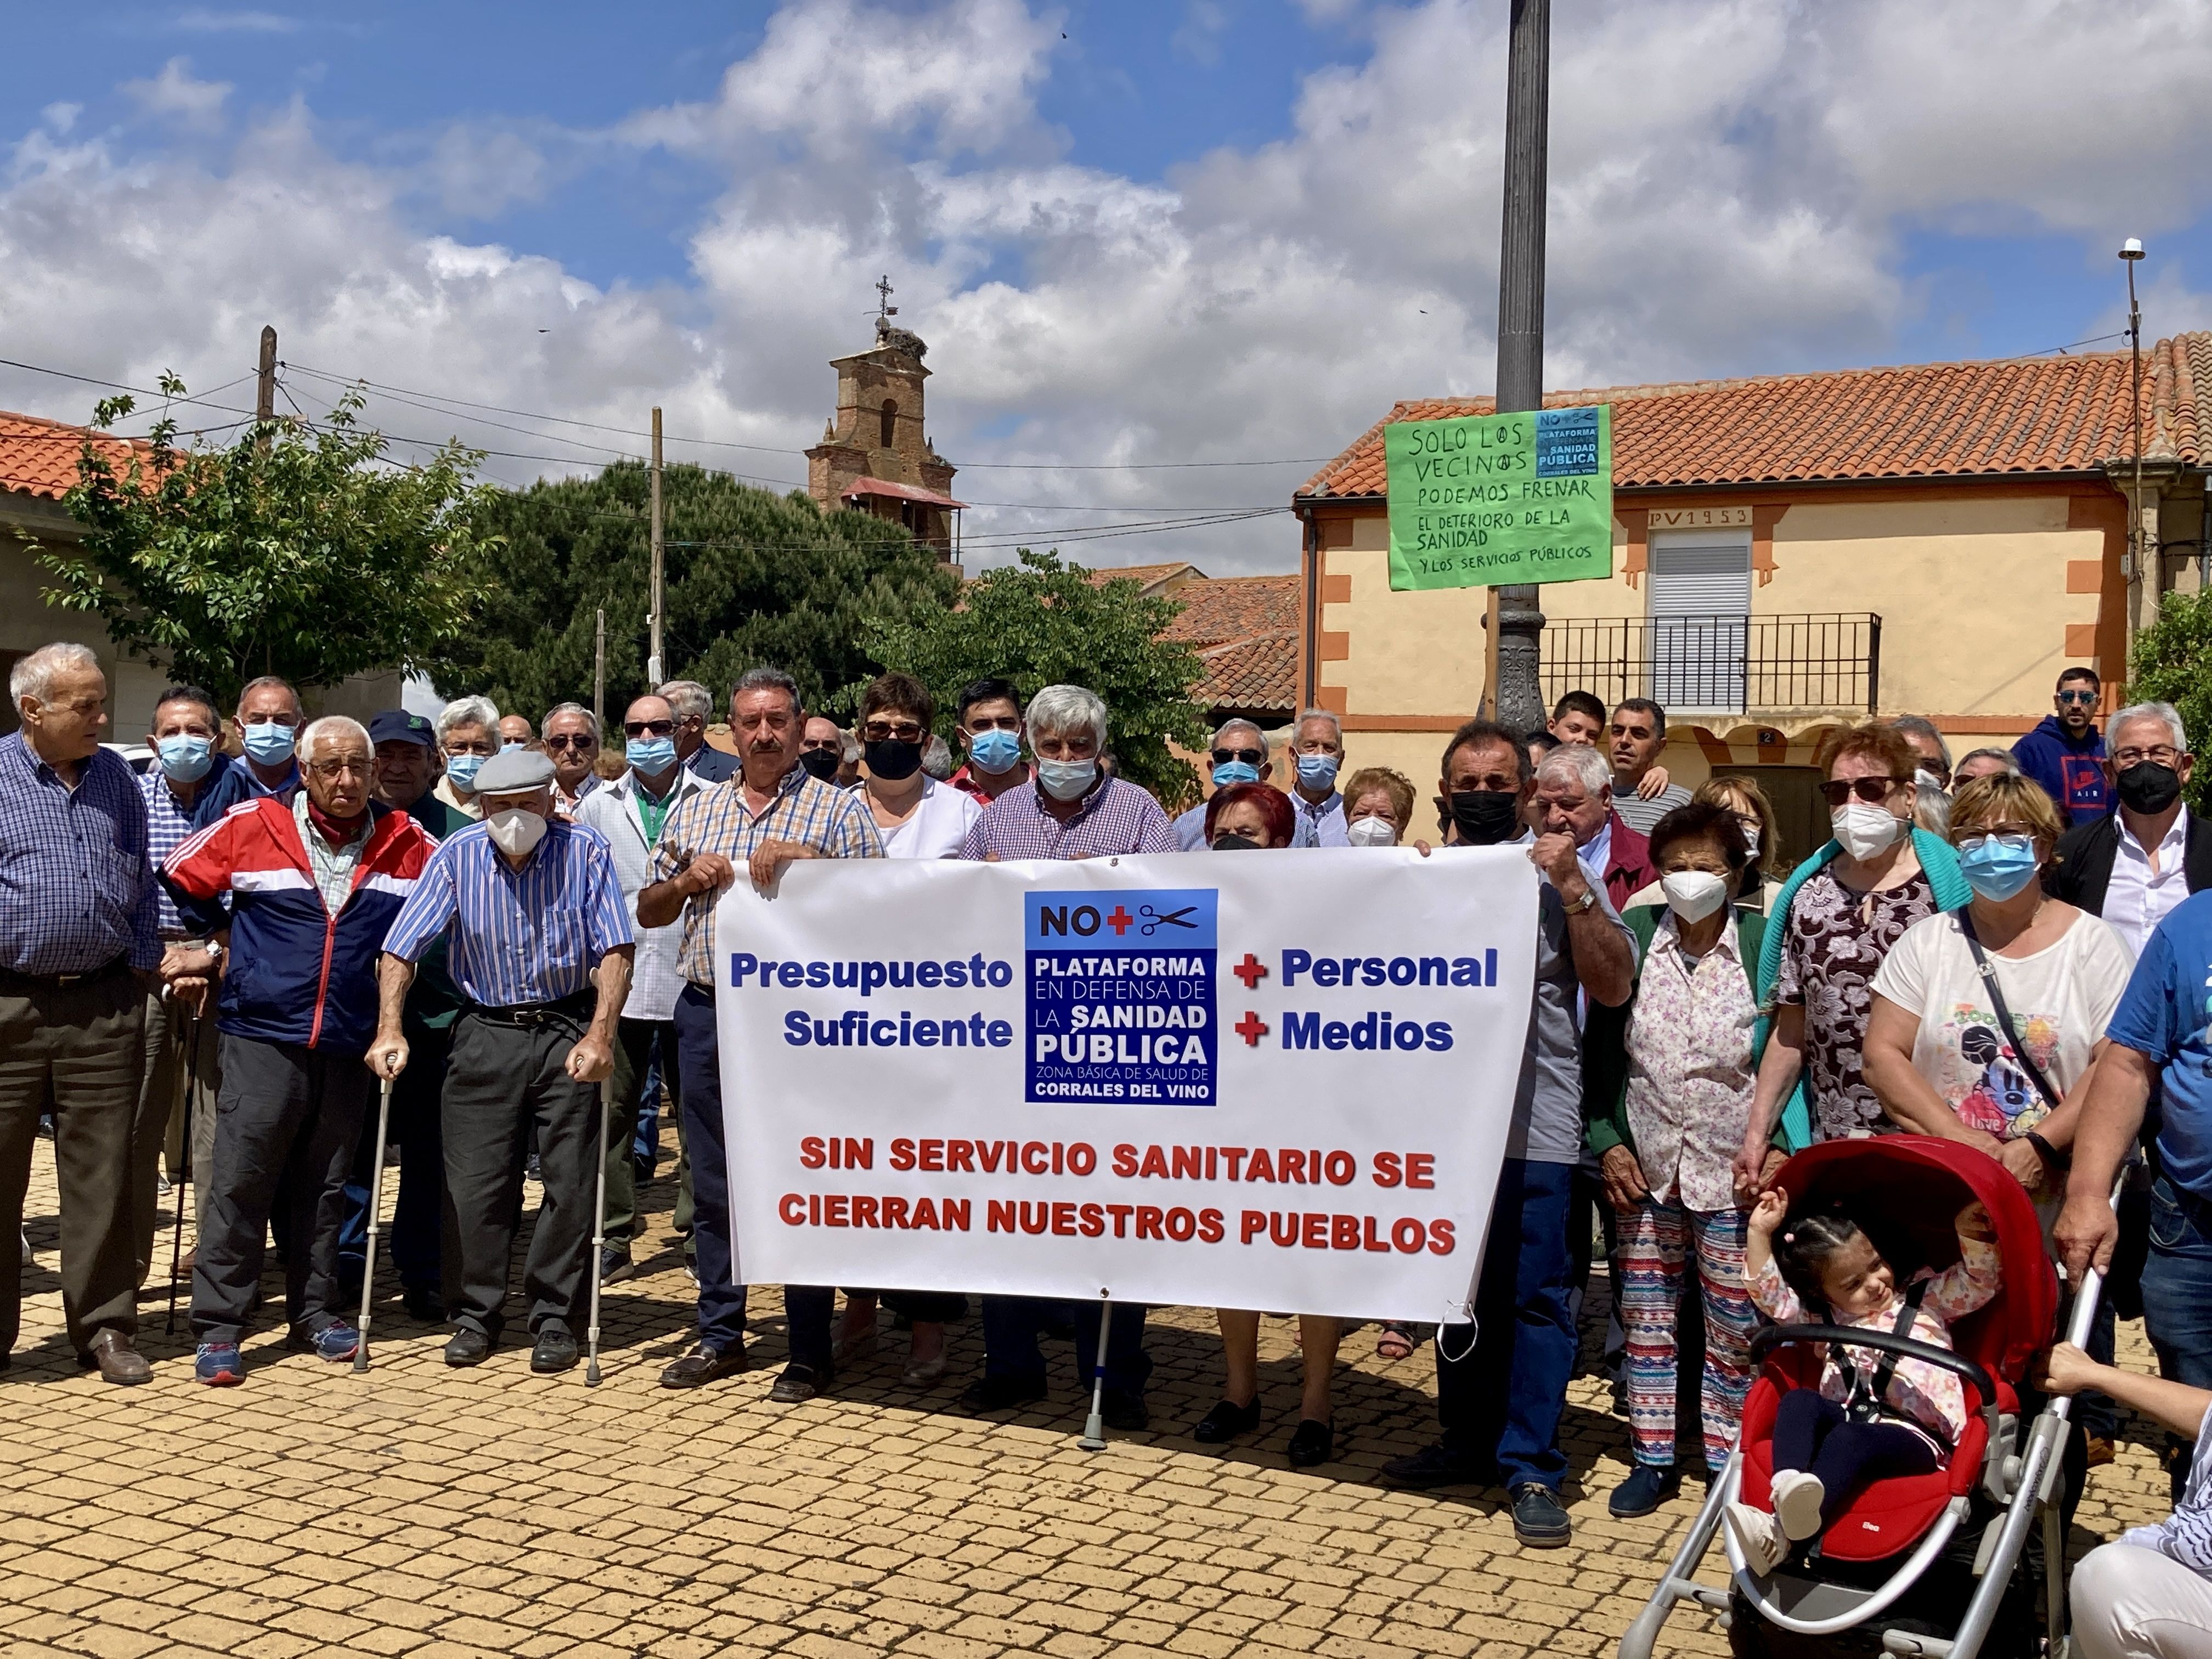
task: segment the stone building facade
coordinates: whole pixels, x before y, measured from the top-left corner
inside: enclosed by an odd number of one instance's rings
[[[836,412],[817,446],[807,451],[810,495],[826,512],[850,507],[902,525],[949,562],[956,556],[956,518],[963,505],[947,494],[956,471],[928,442],[925,421],[926,344],[918,336],[878,316],[874,349],[832,361],[838,377]]]

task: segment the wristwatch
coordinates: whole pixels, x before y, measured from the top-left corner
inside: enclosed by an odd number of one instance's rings
[[[1594,908],[1598,901],[1595,887],[1586,884],[1584,892],[1578,900],[1564,901],[1565,911],[1571,915],[1580,914]]]

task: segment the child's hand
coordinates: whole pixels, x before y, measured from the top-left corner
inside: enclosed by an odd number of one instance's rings
[[[1785,1218],[1790,1196],[1778,1187],[1771,1187],[1760,1194],[1750,1214],[1747,1224],[1748,1231],[1769,1238],[1778,1228]]]
[[[2101,1367],[2089,1358],[2080,1347],[2062,1341],[2039,1358],[2030,1379],[2033,1386],[2046,1394],[2069,1396],[2095,1386]]]
[[[1960,1237],[1988,1242],[1996,1238],[1994,1225],[1984,1205],[1978,1200],[1967,1205],[1959,1212],[1954,1223],[1955,1231]]]

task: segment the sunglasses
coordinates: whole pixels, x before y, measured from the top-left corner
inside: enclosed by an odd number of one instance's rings
[[[550,736],[543,739],[544,747],[550,751],[562,751],[572,748],[580,751],[598,747],[596,740],[586,734],[563,734],[556,736]]]
[[[1211,758],[1215,764],[1221,765],[1240,761],[1256,768],[1263,764],[1266,759],[1265,749],[1255,748],[1236,749],[1216,748],[1211,751]]]
[[[1893,790],[1910,780],[1875,777],[1863,777],[1856,780],[1827,780],[1820,784],[1821,793],[1831,808],[1841,808],[1854,796],[1860,801],[1870,804],[1884,803]]]
[[[623,728],[626,737],[634,738],[643,736],[671,736],[677,726],[674,720],[651,720],[625,722]]]
[[[923,735],[923,728],[918,722],[909,721],[894,724],[882,721],[868,721],[862,727],[862,734],[866,741],[878,742],[890,740],[907,742],[919,742]]]
[[[2056,701],[2061,704],[2084,706],[2095,704],[2099,693],[2086,690],[2062,691],[2056,693]]]

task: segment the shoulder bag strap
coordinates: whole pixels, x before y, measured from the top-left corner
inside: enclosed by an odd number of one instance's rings
[[[2048,1109],[2055,1112],[2061,1103],[2061,1097],[2053,1090],[2020,1036],[2005,1000],[1994,965],[1989,959],[1975,932],[1969,913],[1962,909],[1955,914],[1979,974],[1989,991],[1998,1022],[2017,1060]]]

